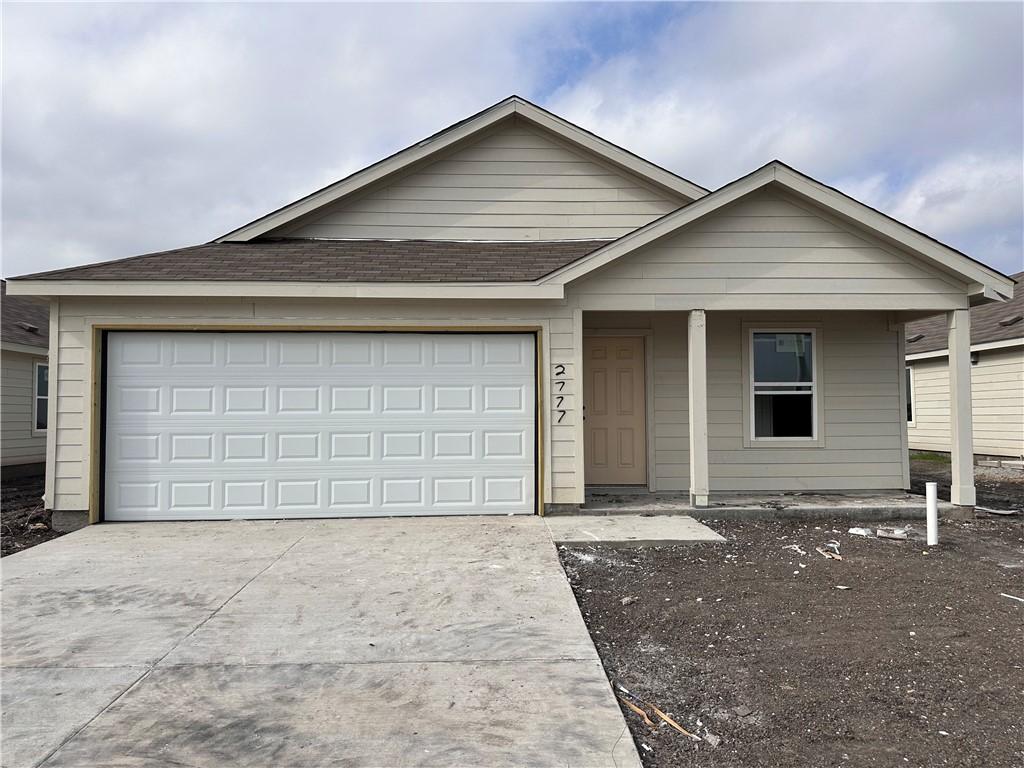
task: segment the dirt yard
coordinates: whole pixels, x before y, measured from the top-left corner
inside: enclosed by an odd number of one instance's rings
[[[43,477],[38,477],[5,480],[0,488],[0,556],[6,556],[62,535],[50,529],[50,514],[44,510],[42,499],[43,489]]]
[[[1016,468],[975,466],[975,482],[978,505],[992,509],[1007,510],[1024,510],[1024,472]],[[939,498],[948,501],[950,497],[950,465],[948,456],[940,454],[910,452],[911,490],[916,493],[925,494],[925,482],[938,482]]]
[[[596,546],[560,548],[560,555],[612,683],[629,691],[621,696],[644,713],[654,726],[625,704],[621,705],[646,768],[698,766],[923,766],[974,766],[990,768],[1024,766],[1024,603],[999,594],[1024,597],[1024,530],[1019,517],[942,523],[939,547],[930,549],[919,539],[924,523],[914,523],[908,542],[849,535],[850,522],[731,521],[710,524],[728,543],[637,549]],[[828,559],[814,550],[836,540],[843,561]],[[662,720],[653,707],[699,738],[693,741]]]

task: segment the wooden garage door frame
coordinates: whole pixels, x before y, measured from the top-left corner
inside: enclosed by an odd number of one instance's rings
[[[496,335],[527,334],[534,338],[534,375],[535,397],[534,425],[535,439],[534,474],[535,514],[544,516],[544,468],[546,458],[544,448],[544,394],[542,378],[544,326],[534,325],[300,325],[278,324],[244,325],[231,324],[117,324],[105,323],[92,326],[93,355],[90,387],[92,402],[91,454],[89,524],[104,522],[106,459],[107,346],[108,332],[157,331],[203,333],[256,333],[279,332],[304,333],[341,333],[492,334]]]

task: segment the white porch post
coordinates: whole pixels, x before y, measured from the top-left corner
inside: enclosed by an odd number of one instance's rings
[[[692,310],[688,317],[688,375],[690,504],[696,507],[707,507],[709,503],[708,426],[707,403],[707,369],[706,317],[704,310]]]
[[[970,316],[967,308],[947,312],[948,333],[951,446],[951,500],[954,505],[973,506],[976,501],[973,466],[973,445],[970,340]]]

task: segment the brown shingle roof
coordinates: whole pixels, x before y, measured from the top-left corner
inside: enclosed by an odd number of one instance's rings
[[[355,282],[511,282],[535,280],[605,245],[609,240],[497,242],[462,241],[269,239],[244,242],[212,243],[24,276],[16,279],[67,280]]]
[[[6,281],[0,281],[0,342],[17,344],[48,349],[49,329],[48,303],[29,297],[16,296],[8,298]]]
[[[981,305],[970,309],[971,327],[971,341],[972,345],[1020,338],[1024,338],[1024,289],[1021,282],[1024,278],[1024,271],[1010,276],[1017,281],[1012,299],[1006,302]],[[938,315],[906,323],[906,354],[913,354],[947,349],[947,332],[945,315]],[[1022,319],[1010,322],[1014,317]],[[922,337],[912,341],[917,336]]]

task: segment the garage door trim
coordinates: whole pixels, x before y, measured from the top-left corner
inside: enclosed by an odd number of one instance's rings
[[[534,514],[544,516],[545,459],[544,440],[544,393],[542,375],[544,355],[543,339],[545,327],[541,325],[318,325],[263,324],[255,325],[170,323],[140,324],[103,323],[90,325],[92,340],[92,373],[91,378],[92,406],[91,453],[89,523],[97,523],[105,520],[107,444],[107,395],[108,333],[114,332],[257,333],[277,332],[282,333],[453,334],[530,334],[534,342],[534,387],[535,391],[534,420],[535,451],[534,456]]]

